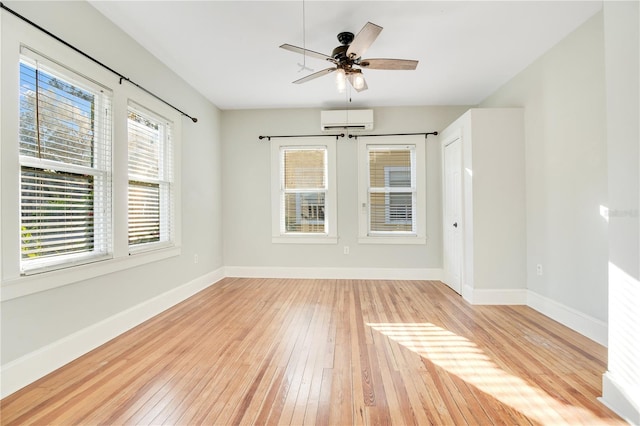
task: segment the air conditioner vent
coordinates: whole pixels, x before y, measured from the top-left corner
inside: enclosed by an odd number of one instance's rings
[[[321,111],[321,131],[330,131],[343,129],[368,131],[373,129],[373,110],[367,109],[369,110],[333,110]]]

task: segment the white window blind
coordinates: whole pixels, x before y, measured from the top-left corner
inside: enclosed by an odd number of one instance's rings
[[[281,199],[280,228],[282,234],[295,233],[326,234],[325,207],[327,192],[327,147],[282,147],[281,151]]]
[[[173,204],[173,182],[171,132],[171,124],[155,114],[140,107],[132,105],[128,110],[128,239],[130,247],[146,248],[153,247],[160,243],[165,244],[171,243],[172,239]]]
[[[24,48],[20,64],[19,146],[20,150],[21,270],[25,273],[43,268],[56,268],[105,256],[111,253],[111,134],[111,95],[109,90]]]
[[[403,233],[416,234],[416,183],[415,146],[391,146],[367,145],[368,173],[368,202],[369,234],[375,234],[394,233],[398,234]]]

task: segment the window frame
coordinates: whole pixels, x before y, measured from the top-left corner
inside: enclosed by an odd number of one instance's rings
[[[426,154],[425,139],[423,135],[404,135],[402,136],[386,136],[382,142],[375,142],[365,137],[358,138],[358,227],[358,242],[362,244],[426,244]],[[369,196],[371,192],[369,170],[369,146],[373,149],[397,149],[403,146],[411,147],[414,151],[411,167],[415,168],[415,173],[410,173],[412,181],[412,220],[415,224],[415,231],[370,231],[370,209]],[[385,217],[389,214],[385,210]]]
[[[336,145],[335,136],[328,137],[320,141],[316,138],[298,138],[283,140],[277,139],[271,140],[271,191],[272,223],[272,243],[323,244],[337,244],[338,240],[337,233],[337,205],[336,182]],[[282,157],[285,149],[297,149],[324,149],[326,153],[325,158],[326,188],[321,192],[325,192],[325,202],[324,211],[325,233],[286,232],[282,227],[284,210],[284,196],[285,192],[283,186],[284,174]]]

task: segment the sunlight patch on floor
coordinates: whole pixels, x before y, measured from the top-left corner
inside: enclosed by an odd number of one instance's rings
[[[499,401],[515,409],[532,420],[547,424],[584,423],[597,423],[602,420],[588,410],[563,403],[522,379],[501,369],[473,342],[463,337],[430,323],[367,323],[369,327],[421,356],[449,373],[453,374]]]

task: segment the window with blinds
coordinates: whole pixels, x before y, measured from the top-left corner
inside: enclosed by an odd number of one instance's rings
[[[416,234],[416,184],[415,145],[397,146],[367,145],[368,181],[368,205],[369,233],[373,235],[389,233]]]
[[[316,234],[326,234],[325,207],[325,202],[327,194],[327,147],[284,147],[280,149],[281,191],[280,228],[283,234],[297,233]]]
[[[166,244],[172,242],[172,226],[173,208],[172,193],[173,189],[171,135],[171,125],[165,120],[153,113],[136,105],[130,105],[128,111],[128,241],[130,247],[139,249],[154,248],[158,244]]]
[[[57,268],[110,255],[111,250],[111,158],[110,154],[111,94],[108,90],[74,72],[25,49],[22,53],[20,62],[19,113],[19,125],[21,269],[23,273],[44,268]]]

